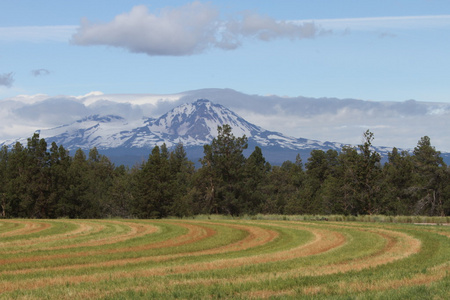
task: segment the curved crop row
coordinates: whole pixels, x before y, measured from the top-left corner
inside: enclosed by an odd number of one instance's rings
[[[124,220],[0,220],[0,298],[124,298],[284,298],[345,296],[366,297],[419,297],[433,291],[437,298],[448,296],[450,261],[449,227],[424,227],[416,225],[316,222],[269,221]]]

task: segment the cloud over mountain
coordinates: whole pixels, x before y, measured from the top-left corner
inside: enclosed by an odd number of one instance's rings
[[[110,23],[93,23],[86,19],[83,20],[79,29],[73,36],[71,42],[77,45],[105,45],[123,48],[135,53],[144,53],[152,56],[159,55],[178,56],[198,54],[210,48],[218,48],[228,50],[235,49],[242,45],[244,39],[256,39],[264,41],[268,41],[278,38],[301,39],[314,37],[324,32],[312,22],[302,22],[278,21],[270,17],[248,12],[241,14],[237,18],[221,19],[219,11],[213,5],[196,1],[177,8],[165,8],[158,14],[151,13],[145,5],[133,7],[130,12],[118,15]]]
[[[76,121],[91,115],[117,115],[130,122],[140,121],[144,117],[158,117],[177,106],[204,98],[227,107],[255,125],[294,137],[302,137],[310,139],[355,144],[361,143],[363,132],[369,128],[375,135],[374,145],[407,148],[415,147],[419,139],[427,134],[437,150],[450,152],[450,145],[447,138],[450,125],[450,104],[423,102],[411,100],[400,102],[365,101],[353,99],[264,96],[244,94],[230,89],[202,89],[167,95],[141,94],[104,94],[97,92],[81,96],[66,96],[50,97],[45,95],[19,96],[0,101],[0,140],[22,137],[30,137],[35,130],[51,128]]]

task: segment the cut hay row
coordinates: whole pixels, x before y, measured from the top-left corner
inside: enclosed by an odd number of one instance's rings
[[[145,224],[137,231],[138,225],[131,222],[120,222],[102,221],[107,229],[110,224],[115,224],[113,232],[117,233],[116,237],[110,231],[101,235],[95,235],[98,239],[83,243],[74,242],[76,243],[63,247],[57,247],[44,252],[36,250],[37,254],[19,253],[22,255],[15,255],[8,259],[0,259],[0,265],[17,264],[27,262],[38,262],[85,257],[91,259],[97,255],[105,256],[115,253],[132,253],[148,249],[157,248],[161,248],[177,246],[191,242],[193,243],[214,233],[210,230],[202,227],[189,224],[181,224],[181,227],[188,229],[187,233],[173,238],[152,243],[146,243],[146,239],[142,240],[141,243],[135,246],[131,246],[126,242],[141,237],[144,235],[154,233],[159,230],[157,226],[150,224]],[[68,250],[71,252],[62,252],[57,250]],[[3,254],[11,254],[8,251]],[[119,225],[124,225],[121,229]],[[107,246],[113,246],[108,248]]]
[[[14,252],[27,251],[22,248],[28,248],[32,251],[36,251],[38,248],[38,244],[44,245],[44,246],[51,242],[64,240],[66,241],[80,237],[84,236],[91,235],[104,229],[103,225],[91,222],[81,221],[64,221],[64,225],[72,225],[75,227],[71,230],[58,234],[54,234],[49,236],[33,238],[24,240],[12,240],[14,241],[0,243],[0,247],[4,249],[4,253],[8,253],[8,247],[13,249],[10,253]],[[28,246],[33,245],[33,248]]]
[[[24,226],[25,225],[19,222],[16,222],[9,220],[6,222],[2,220],[0,220],[0,237],[8,235],[10,231],[16,230]]]
[[[20,225],[14,230],[8,231],[0,234],[1,239],[2,238],[10,236],[15,236],[15,237],[23,235],[26,235],[38,232],[46,229],[50,227],[51,225],[47,223],[35,222],[31,221],[19,220],[21,221],[7,220],[1,220],[1,223],[12,224]]]
[[[277,232],[257,227],[231,224],[227,227],[239,229],[247,233],[247,236],[242,240],[219,247],[199,251],[187,252],[183,252],[175,254],[152,256],[127,259],[113,260],[109,260],[105,262],[82,264],[41,269],[30,269],[10,271],[6,271],[0,274],[22,274],[40,271],[77,269],[84,268],[100,267],[124,265],[134,263],[134,264],[152,261],[162,261],[176,258],[215,254],[236,251],[240,251],[268,243],[278,236]],[[188,234],[169,240],[137,247],[112,251],[108,251],[109,253],[122,251],[126,250],[132,252],[151,249],[171,247],[178,247],[188,242],[191,243],[212,235],[216,233],[212,230],[205,227],[203,232],[200,227],[189,224],[181,224],[189,229]]]
[[[345,296],[371,297],[417,295],[415,290],[418,286],[427,293],[432,288],[440,298],[449,292],[450,246],[448,227],[432,228],[409,224],[351,223],[285,221],[173,220],[1,220],[8,229],[1,231],[0,247],[0,298],[30,298],[144,298],[283,298]]]

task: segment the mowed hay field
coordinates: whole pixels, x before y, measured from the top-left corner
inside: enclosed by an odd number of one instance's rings
[[[168,220],[0,220],[0,299],[203,299],[281,299],[316,298],[339,299],[450,299],[450,227],[401,224],[313,221],[225,220]]]

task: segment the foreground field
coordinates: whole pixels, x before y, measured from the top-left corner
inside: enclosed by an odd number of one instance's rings
[[[450,226],[317,221],[296,221],[170,220],[0,220],[0,299],[20,298],[31,299],[78,299],[103,298],[108,299],[221,298],[238,299],[261,298],[313,298],[428,299],[450,299]]]

